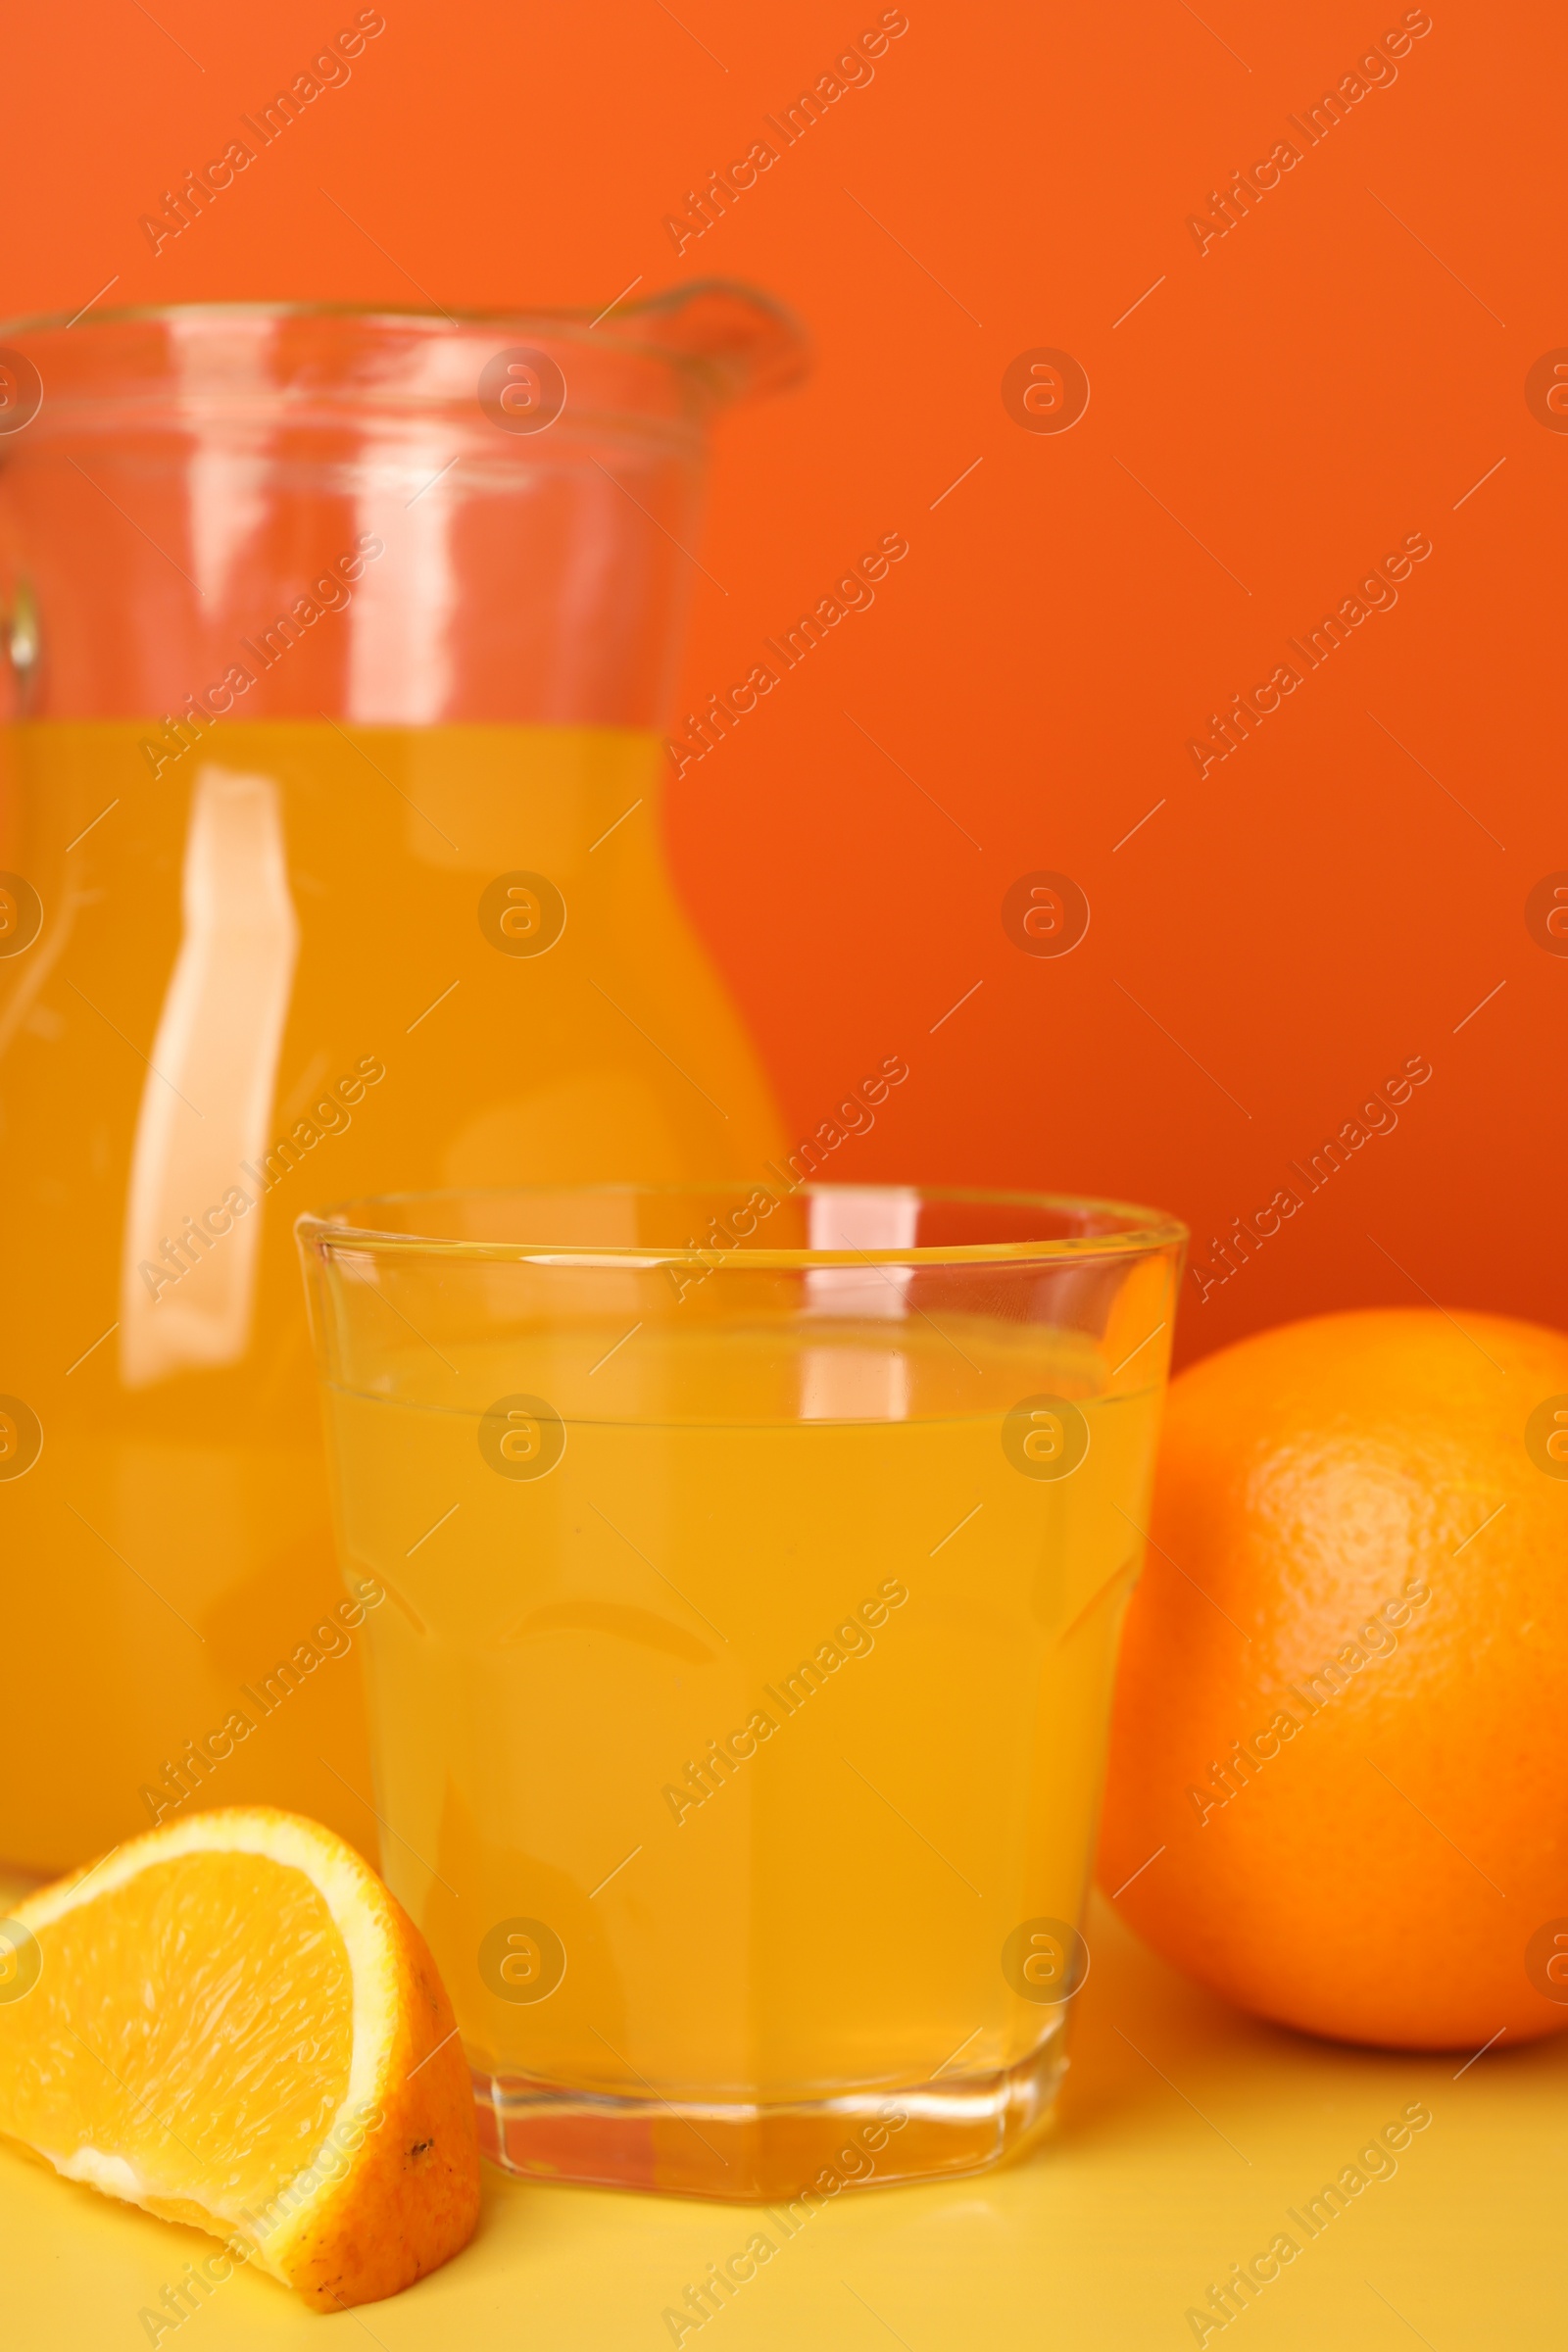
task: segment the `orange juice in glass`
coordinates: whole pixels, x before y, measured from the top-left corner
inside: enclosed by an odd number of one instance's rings
[[[431,1941],[466,2034],[489,2151],[517,2172],[746,2199],[794,2196],[850,2147],[883,2180],[968,2171],[994,2161],[1051,2111],[1066,2016],[1087,1961],[1080,1936],[1118,1630],[1140,1556],[1182,1237],[1170,1219],[1110,1204],[798,1184],[786,1169],[761,1186],[473,1194],[369,1200],[303,1223],[343,1571],[385,1594],[366,1619],[372,1743],[386,1874]]]

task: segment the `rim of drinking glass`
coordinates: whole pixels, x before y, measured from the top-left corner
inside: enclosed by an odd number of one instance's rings
[[[1143,1205],[1091,1197],[908,1184],[795,1185],[778,1191],[760,1181],[727,1178],[655,1183],[564,1184],[432,1188],[361,1197],[296,1218],[294,1232],[301,1247],[336,1253],[480,1262],[656,1268],[670,1264],[715,1266],[743,1260],[743,1270],[808,1270],[834,1267],[1029,1264],[1139,1256],[1185,1244],[1190,1231],[1180,1219]],[[741,1238],[731,1247],[675,1247],[646,1243],[507,1243],[400,1232],[347,1219],[347,1211],[372,1212],[379,1204],[565,1195],[581,1198],[728,1195],[743,1202],[760,1193],[777,1203],[803,1196],[882,1194],[910,1192],[924,1201],[990,1207],[1020,1207],[1125,1219],[1124,1231],[1053,1238],[877,1250],[751,1247]]]
[[[597,313],[573,306],[448,310],[425,305],[319,300],[223,300],[117,306],[85,316],[58,311],[0,318],[0,338],[71,330],[82,326],[93,329],[194,318],[351,318],[392,324],[421,322],[431,327],[538,329],[581,339],[616,316],[610,330],[618,349],[636,351],[701,374],[712,368],[711,356],[700,350],[685,351],[651,334],[627,333],[627,323],[676,313],[697,297],[712,293],[741,296],[804,339],[804,330],[792,310],[776,296],[742,279],[711,278],[666,287],[620,311],[618,299]]]

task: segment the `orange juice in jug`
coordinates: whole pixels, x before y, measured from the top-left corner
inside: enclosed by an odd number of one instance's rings
[[[767,1089],[740,1021],[678,905],[662,847],[662,738],[709,420],[718,398],[793,366],[794,330],[758,299],[702,289],[604,324],[231,308],[111,317],[75,331],[8,329],[47,387],[40,413],[0,444],[0,580],[11,620],[11,722],[0,731],[0,1225],[6,1236],[0,1367],[0,1525],[19,1654],[10,1713],[21,1768],[0,1791],[0,1858],[47,1871],[189,1808],[263,1799],[317,1815],[374,1853],[377,1837],[356,1649],[370,1599],[344,1598],[333,1557],[310,1341],[290,1230],[298,1213],[355,1192],[756,1172],[781,1141]],[[498,360],[544,403],[501,408],[481,387]]]

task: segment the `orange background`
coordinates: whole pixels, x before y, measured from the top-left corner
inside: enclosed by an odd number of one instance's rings
[[[730,685],[885,532],[903,531],[911,553],[723,746],[671,788],[671,836],[684,891],[760,1037],[795,1129],[812,1127],[862,1070],[899,1052],[912,1072],[842,1173],[1109,1192],[1173,1207],[1206,1240],[1261,1205],[1407,1056],[1428,1057],[1433,1078],[1224,1288],[1186,1290],[1181,1353],[1323,1306],[1435,1298],[1568,1323],[1568,1276],[1554,1235],[1567,960],[1538,947],[1523,919],[1530,887],[1568,861],[1557,713],[1567,439],[1531,415],[1523,382],[1565,324],[1558,152],[1567,26],[1554,11],[1434,4],[1432,30],[1231,232],[1200,253],[1186,220],[1234,171],[1265,156],[1406,11],[1358,0],[1283,13],[1255,0],[1152,0],[1135,12],[909,1],[907,32],[718,222],[677,256],[663,220],[710,171],[741,155],[882,10],[830,0],[766,11],[714,0],[583,0],[568,9],[387,0],[385,32],[195,224],[154,257],[137,222],[358,14],[323,0],[275,0],[266,12],[158,6],[24,12],[9,33],[10,313],[135,302],[311,297],[473,307],[608,304],[621,289],[711,275],[756,280],[798,307],[818,348],[809,384],[722,422],[680,708]],[[1434,552],[1237,753],[1200,778],[1188,742],[1414,531]],[[1089,896],[1092,927],[1064,959],[1022,955],[1001,925],[1007,886],[1038,867],[1068,872]],[[1023,431],[1001,399],[1008,363],[1038,346],[1067,350],[1089,373],[1091,405],[1070,432]]]

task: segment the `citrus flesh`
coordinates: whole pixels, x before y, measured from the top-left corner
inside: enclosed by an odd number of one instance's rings
[[[326,2310],[393,2293],[457,2251],[471,2231],[477,2209],[477,2160],[469,2079],[444,1991],[417,1932],[359,1855],[318,1825],[263,1808],[200,1814],[122,1847],[86,1872],[27,1897],[2,1934],[12,1957],[0,1987],[0,2130],[44,2156],[64,2175],[166,2217],[206,2229]]]

